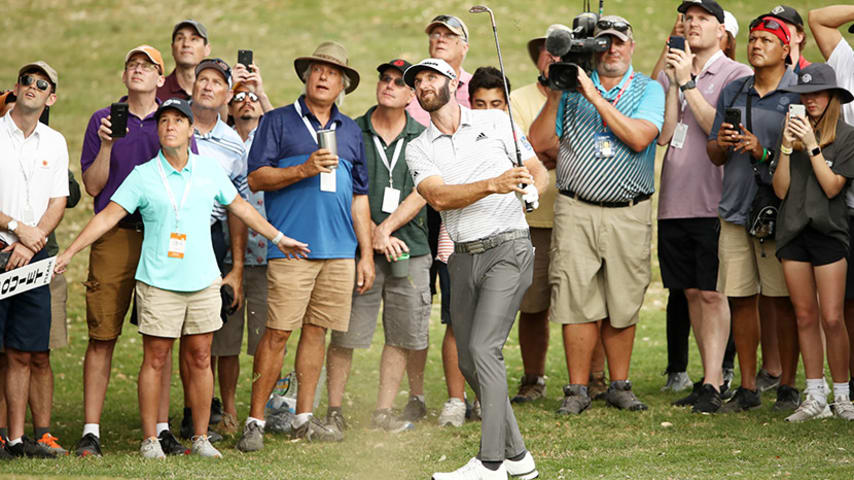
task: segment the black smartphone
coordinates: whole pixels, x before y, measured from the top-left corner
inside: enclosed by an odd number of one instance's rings
[[[126,136],[127,123],[128,117],[128,103],[112,103],[110,109],[111,137],[116,138],[121,138]]]
[[[739,125],[741,122],[741,110],[736,108],[727,108],[725,112],[724,123],[728,123],[732,125],[735,130],[739,130]]]
[[[669,37],[668,45],[670,49],[682,50],[683,52],[685,49],[685,38],[681,36],[674,36]]]
[[[248,68],[253,62],[253,50],[244,50],[240,49],[238,52],[237,63],[244,65]]]
[[[0,252],[0,273],[6,272],[5,271],[5,269],[12,252],[10,251],[8,252]]]

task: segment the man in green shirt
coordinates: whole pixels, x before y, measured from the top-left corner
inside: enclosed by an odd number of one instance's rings
[[[406,144],[420,135],[424,128],[407,114],[404,107],[412,100],[413,92],[403,81],[403,73],[410,64],[400,58],[378,66],[379,78],[376,91],[377,104],[355,121],[362,129],[370,184],[369,199],[373,229],[373,246],[375,251],[376,279],[371,290],[359,295],[354,291],[349,328],[347,332],[333,331],[327,359],[329,405],[328,422],[340,429],[347,428],[341,413],[344,391],[351,367],[353,349],[370,347],[382,301],[385,343],[381,359],[379,389],[376,409],[372,416],[372,426],[396,433],[414,428],[412,422],[394,417],[390,411],[405,369],[409,374],[410,403],[417,402],[423,407],[423,365],[413,361],[415,354],[427,348],[431,298],[429,283],[429,269],[432,262],[427,237],[426,202],[416,191],[405,161]]]

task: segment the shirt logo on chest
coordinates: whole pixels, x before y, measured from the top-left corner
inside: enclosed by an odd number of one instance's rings
[[[478,134],[478,135],[475,139],[476,142],[479,141],[488,139],[489,138],[485,135],[486,134],[482,132]]]

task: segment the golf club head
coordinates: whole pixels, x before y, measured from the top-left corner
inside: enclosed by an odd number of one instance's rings
[[[488,13],[493,27],[495,27],[495,22],[494,15],[491,9],[484,5],[474,5],[469,10],[470,13]]]

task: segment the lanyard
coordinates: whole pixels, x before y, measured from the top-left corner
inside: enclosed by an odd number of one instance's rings
[[[294,104],[294,108],[302,120],[309,132],[312,137],[317,144],[317,134],[316,130],[308,118],[308,117],[303,115],[299,100],[299,98]],[[337,125],[334,121],[332,124],[330,130],[335,130]]]
[[[28,212],[32,213],[31,191],[30,190],[31,181],[35,174],[36,168],[34,158],[30,158],[31,168],[28,174],[25,164],[21,158],[26,148],[28,138],[24,137],[19,146],[19,151],[14,155],[21,170],[21,173],[24,178],[26,201]],[[17,141],[13,134],[12,129],[7,125],[6,131],[13,145],[17,144]],[[39,151],[40,136],[36,136],[35,140],[36,142],[35,152]],[[7,122],[14,122],[11,117],[7,115]],[[26,219],[25,222],[35,222],[34,218],[30,219]],[[35,129],[31,136],[36,134]]]
[[[397,140],[395,149],[390,164],[380,139],[375,135],[373,135],[373,140],[379,156],[389,173],[389,186],[393,189],[393,183],[392,174],[398,160],[404,143],[402,138]]]
[[[613,101],[605,99],[610,103],[616,108],[618,102],[623,94],[630,85],[636,72],[633,72],[628,79],[621,89],[616,97]],[[607,128],[606,120],[602,117],[603,129]]]
[[[160,175],[168,195],[176,217],[176,230],[180,219],[180,212],[183,208],[185,204],[189,194],[192,180],[193,172],[195,169],[195,159],[191,154],[190,158],[191,164],[191,171],[190,176],[185,185],[184,193],[180,205],[177,204],[172,190],[167,180],[166,174],[160,158],[158,158],[157,162]]]

